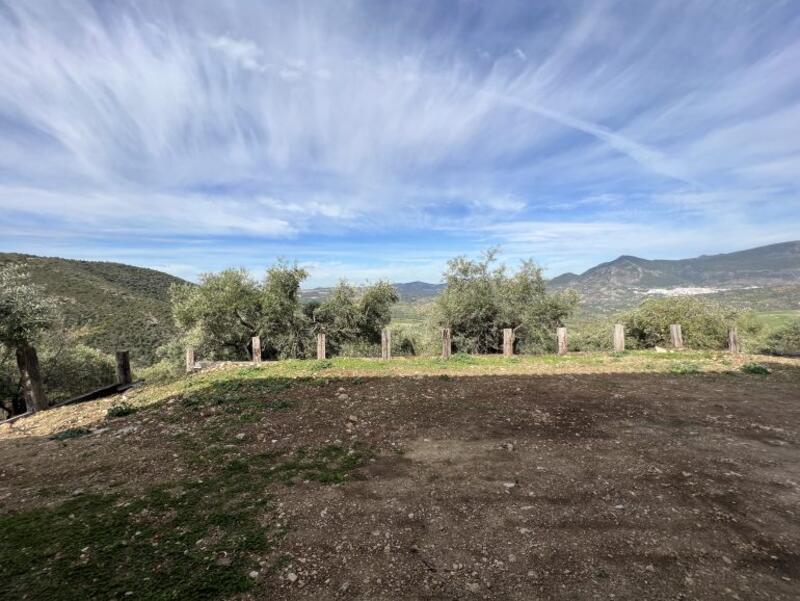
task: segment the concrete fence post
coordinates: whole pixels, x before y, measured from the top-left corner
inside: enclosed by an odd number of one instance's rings
[[[557,330],[558,355],[567,355],[567,327],[558,327]]]
[[[186,347],[186,372],[190,373],[194,370],[195,362],[195,352],[193,347]]]
[[[729,329],[728,334],[728,349],[730,352],[735,354],[740,352],[740,347],[738,337],[738,333],[737,328],[734,326]]]
[[[615,324],[614,329],[613,340],[614,352],[620,353],[625,351],[625,329],[623,324]]]
[[[116,375],[118,384],[123,385],[131,384],[132,380],[131,368],[130,364],[129,353],[128,351],[116,351]]]
[[[442,328],[442,359],[449,359],[451,355],[452,345],[451,334],[451,330],[448,328]]]
[[[681,324],[672,324],[669,326],[670,332],[670,336],[672,345],[674,349],[683,349],[683,342]]]
[[[504,328],[503,331],[503,356],[508,357],[513,356],[514,352],[514,332],[512,328]]]
[[[317,335],[317,360],[322,360],[326,359],[326,336],[324,332],[319,332]]]
[[[255,363],[260,363],[262,360],[262,355],[260,337],[256,336],[251,339],[252,353],[252,361]]]
[[[391,330],[388,328],[383,328],[381,332],[381,356],[383,360],[391,360]]]

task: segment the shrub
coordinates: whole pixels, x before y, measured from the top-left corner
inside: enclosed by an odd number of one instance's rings
[[[163,383],[171,381],[181,377],[184,372],[184,367],[182,363],[178,364],[174,361],[169,359],[162,359],[161,361],[145,368],[140,368],[136,370],[136,377],[144,380],[148,383]]]
[[[741,366],[740,370],[745,373],[761,375],[767,375],[772,372],[765,366],[760,364],[751,362]]]
[[[343,357],[368,357],[375,358],[381,356],[381,349],[380,345],[364,341],[343,342],[334,353],[328,344],[328,353]]]
[[[721,349],[726,347],[729,326],[737,321],[739,314],[734,310],[728,309],[715,303],[692,297],[669,297],[646,300],[633,310],[623,314],[622,319],[632,346],[640,348],[651,348],[655,346],[668,346],[670,342],[669,328],[670,324],[681,324],[685,346],[695,349]]]
[[[568,329],[568,347],[570,351],[581,351],[585,352],[594,351],[609,351],[613,350],[613,337],[614,321],[607,319],[599,319],[576,324]]]
[[[87,435],[88,435],[92,432],[86,428],[81,427],[77,428],[70,428],[52,435],[50,438],[54,440],[64,440],[81,437]]]
[[[116,363],[113,357],[93,348],[79,344],[75,346],[59,349],[45,348],[42,353],[40,359],[45,387],[49,400],[55,401],[72,397],[100,387],[112,384],[116,381]]]
[[[778,355],[800,355],[800,320],[796,320],[781,328],[772,333],[767,339],[764,348],[767,352]]]
[[[134,413],[139,409],[127,403],[122,402],[120,405],[116,405],[109,408],[106,415],[107,418],[112,418],[123,417]]]
[[[693,362],[676,362],[670,366],[670,372],[678,374],[693,374],[700,373],[701,370],[697,364]]]

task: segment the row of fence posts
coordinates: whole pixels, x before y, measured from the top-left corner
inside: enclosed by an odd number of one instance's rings
[[[625,352],[625,328],[623,324],[615,324],[613,331],[613,350],[617,353]],[[507,327],[503,332],[503,341],[502,352],[503,356],[509,357],[514,355],[515,330]],[[680,350],[684,348],[681,325],[676,323],[669,326],[671,345],[673,349]],[[383,328],[381,335],[381,359],[386,360],[391,359],[391,329]],[[441,332],[442,338],[442,347],[441,358],[450,359],[452,352],[452,336],[450,328],[443,328]],[[556,333],[558,355],[566,355],[568,351],[567,327],[558,327]],[[326,360],[326,336],[324,332],[318,332],[316,339],[316,356],[318,360]],[[737,329],[733,326],[728,333],[728,350],[734,354],[740,351]],[[252,361],[259,364],[262,360],[260,337],[252,337]],[[190,372],[195,368],[196,362],[194,349],[190,346],[186,351],[186,371]]]

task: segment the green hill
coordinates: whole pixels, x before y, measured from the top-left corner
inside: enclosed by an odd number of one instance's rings
[[[0,253],[0,265],[11,263],[22,263],[29,272],[34,282],[44,286],[48,294],[59,299],[64,317],[69,326],[80,329],[82,342],[109,353],[124,349],[129,350],[134,361],[143,365],[155,361],[155,349],[176,334],[171,317],[168,292],[171,284],[184,282],[179,278],[154,270],[116,263],[83,261],[41,257],[11,253]]]

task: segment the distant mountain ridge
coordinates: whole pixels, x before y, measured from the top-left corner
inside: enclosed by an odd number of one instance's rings
[[[582,294],[584,306],[603,307],[629,306],[649,294],[668,294],[672,292],[680,293],[681,288],[687,289],[687,293],[706,291],[710,293],[740,289],[800,285],[800,241],[792,241],[735,252],[675,260],[650,260],[628,255],[623,255],[612,261],[600,264],[579,275],[570,273],[564,274],[549,281],[549,286],[554,289],[573,288]]]
[[[444,284],[435,284],[418,281],[403,283],[394,283],[392,284],[398,292],[401,302],[412,302],[435,297],[445,288]],[[322,287],[318,288],[302,289],[301,294],[303,300],[308,301],[315,300],[320,301],[325,299],[332,291],[333,287]]]

